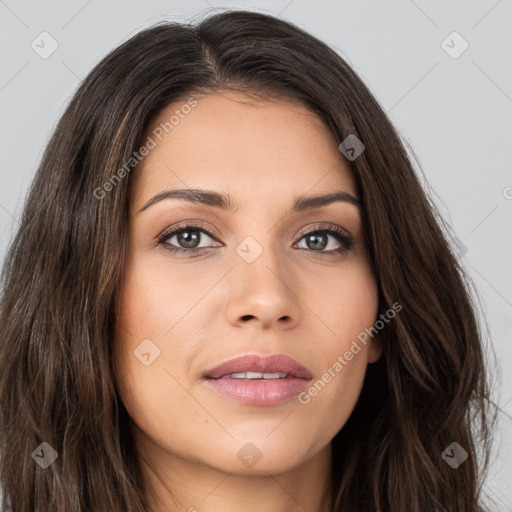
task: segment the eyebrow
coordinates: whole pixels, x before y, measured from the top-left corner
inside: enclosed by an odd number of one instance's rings
[[[146,202],[139,212],[144,211],[155,204],[163,200],[170,199],[184,199],[194,203],[201,204],[229,211],[235,211],[239,209],[240,205],[234,202],[230,196],[220,192],[189,188],[187,189],[180,189],[168,190],[158,193]],[[302,195],[296,198],[292,207],[288,213],[291,214],[310,210],[331,204],[337,202],[345,202],[360,208],[361,204],[360,200],[347,192],[342,190],[322,195],[310,196]]]

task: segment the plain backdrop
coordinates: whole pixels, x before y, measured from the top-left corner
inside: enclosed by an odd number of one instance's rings
[[[500,511],[512,511],[512,379],[508,370],[512,365],[512,171],[512,127],[512,2],[508,0],[408,0],[378,1],[278,0],[274,1],[162,0],[70,0],[36,1],[0,0],[1,73],[0,78],[1,143],[0,187],[0,262],[15,230],[26,193],[53,127],[81,80],[110,50],[140,30],[161,20],[190,21],[201,19],[217,9],[247,9],[281,16],[325,41],[347,60],[366,83],[417,156],[438,208],[456,233],[460,256],[478,289],[492,336],[492,342],[500,367],[491,369],[496,381],[493,397],[499,422],[487,491],[498,502]]]

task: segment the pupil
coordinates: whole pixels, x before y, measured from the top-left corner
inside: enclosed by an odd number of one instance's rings
[[[327,243],[325,239],[326,239],[326,235],[322,234],[313,234],[308,236],[308,245],[310,249],[321,249],[325,248]],[[323,238],[323,243],[322,241]]]
[[[178,242],[186,248],[194,248],[198,245],[199,241],[199,236],[197,230],[187,230],[182,232],[178,234]],[[192,233],[192,235],[189,234]]]

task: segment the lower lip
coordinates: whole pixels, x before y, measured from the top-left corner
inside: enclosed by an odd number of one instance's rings
[[[226,378],[224,379],[208,379],[206,382],[217,392],[227,397],[248,405],[265,406],[277,405],[283,403],[296,396],[308,386],[309,380],[298,378],[268,379],[234,379]]]

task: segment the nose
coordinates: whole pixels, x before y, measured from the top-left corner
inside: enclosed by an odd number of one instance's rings
[[[292,275],[292,269],[286,267],[280,262],[276,251],[265,248],[260,256],[250,264],[235,254],[235,267],[229,274],[228,292],[229,296],[226,312],[229,323],[238,327],[253,326],[265,330],[271,329],[286,330],[294,327],[300,321],[301,303],[298,297],[300,292],[297,288],[297,281]]]

